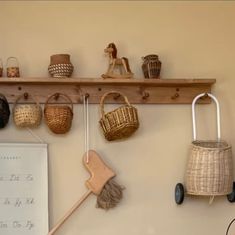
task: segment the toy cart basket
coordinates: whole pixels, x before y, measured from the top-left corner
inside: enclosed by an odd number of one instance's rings
[[[220,138],[221,134],[220,127],[220,116],[219,103],[217,99],[212,94],[206,94],[216,103],[217,123],[217,140],[197,140],[196,132],[195,109],[195,105],[198,99],[204,96],[204,93],[195,97],[192,103],[192,111],[193,133],[193,141],[191,145],[191,151],[189,156],[185,178],[186,182],[186,193],[192,195],[211,196],[212,199],[214,196],[225,195],[230,195],[233,191],[232,147]],[[177,184],[175,191],[175,198],[177,204],[181,204],[183,199],[182,196],[184,189],[182,184]]]

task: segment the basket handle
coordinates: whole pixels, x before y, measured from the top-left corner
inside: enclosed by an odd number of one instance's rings
[[[32,100],[36,103],[37,106],[41,106],[40,105],[37,99],[32,95],[28,93],[24,93],[20,95],[19,95],[15,101],[13,106],[13,110],[15,108],[20,99],[24,97],[24,98],[28,99],[29,95],[30,96]]]
[[[55,93],[53,94],[47,98],[46,102],[45,103],[45,107],[47,107],[49,102],[52,98],[55,98],[56,100],[60,97],[65,98],[63,99],[68,100],[71,106],[71,110],[73,111],[73,103],[69,96],[65,94],[59,93]]]
[[[117,91],[111,91],[104,93],[105,94],[101,97],[100,104],[100,108],[102,117],[104,118],[105,114],[104,109],[104,101],[107,96],[113,94],[115,94],[123,97],[125,102],[128,106],[131,106],[128,100],[127,96],[126,96],[123,94]]]
[[[193,139],[195,142],[196,138],[196,129],[195,112],[195,105],[198,99],[206,95],[207,95],[211,98],[213,99],[216,104],[216,108],[217,122],[217,139],[220,140],[221,136],[220,119],[220,110],[219,103],[216,97],[209,93],[203,93],[198,95],[193,99],[192,106],[192,114],[193,130]]]
[[[7,59],[6,66],[7,68],[10,60],[15,60],[16,61],[16,65],[18,65],[15,67],[19,67],[19,62],[17,58],[15,57],[8,57]]]

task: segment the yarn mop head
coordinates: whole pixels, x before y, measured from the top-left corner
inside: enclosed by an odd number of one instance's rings
[[[116,176],[112,169],[107,166],[96,152],[92,150],[88,150],[88,162],[87,159],[87,154],[85,153],[83,158],[83,162],[86,168],[89,172],[91,176],[86,182],[86,186],[95,194],[97,195],[97,207],[107,210],[116,206],[122,198],[123,195],[122,192],[124,188],[118,184],[113,180],[113,177]]]

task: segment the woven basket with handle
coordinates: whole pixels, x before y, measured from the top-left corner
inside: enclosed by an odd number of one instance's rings
[[[115,91],[111,91],[104,94],[101,99],[100,103],[101,115],[100,124],[104,134],[105,138],[110,141],[125,138],[131,136],[138,128],[139,127],[139,123],[137,109],[130,104],[127,98],[127,97],[120,93]],[[104,108],[104,101],[107,96],[113,94],[119,95],[123,97],[126,104],[112,111],[105,113]]]
[[[18,97],[15,102],[13,108],[13,119],[16,126],[21,128],[26,127],[32,128],[37,127],[40,125],[42,117],[42,111],[41,107],[39,103],[35,98],[34,96],[30,95],[32,99],[35,103],[31,104],[20,104],[18,103],[20,99],[24,97],[24,94],[23,94],[19,96]]]
[[[72,122],[73,116],[73,104],[71,100],[67,95],[59,93],[55,93],[48,98],[45,104],[44,113],[44,117],[47,125],[52,132],[56,134],[64,134],[68,132],[70,130]],[[54,98],[59,98],[60,96],[70,103],[70,106],[66,105],[53,104],[49,104],[49,100],[50,101]]]
[[[10,113],[9,104],[6,98],[3,94],[0,94],[0,128],[4,128],[7,124],[9,120]]]
[[[220,195],[226,195],[232,192],[233,183],[232,158],[232,150],[230,145],[224,141],[220,140],[220,117],[219,104],[216,98],[212,94],[207,94],[216,102],[217,112],[217,140],[197,140],[196,135],[195,110],[195,104],[197,100],[206,94],[201,94],[194,98],[192,105],[193,132],[193,140],[192,144],[191,153],[189,157],[188,162],[186,174],[186,190],[188,194],[197,195],[213,196]]]

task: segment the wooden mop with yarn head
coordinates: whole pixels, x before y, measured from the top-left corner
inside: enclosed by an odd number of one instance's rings
[[[97,196],[97,207],[107,210],[116,206],[122,198],[122,192],[124,188],[115,182],[113,178],[116,174],[108,167],[97,153],[93,150],[89,150],[88,153],[89,154],[85,153],[83,158],[83,162],[85,166],[89,172],[91,176],[86,182],[86,187],[87,185],[88,190],[82,197],[79,201],[74,204],[74,205],[55,226],[51,230],[47,235],[51,235],[55,233],[72,214],[92,192]]]

